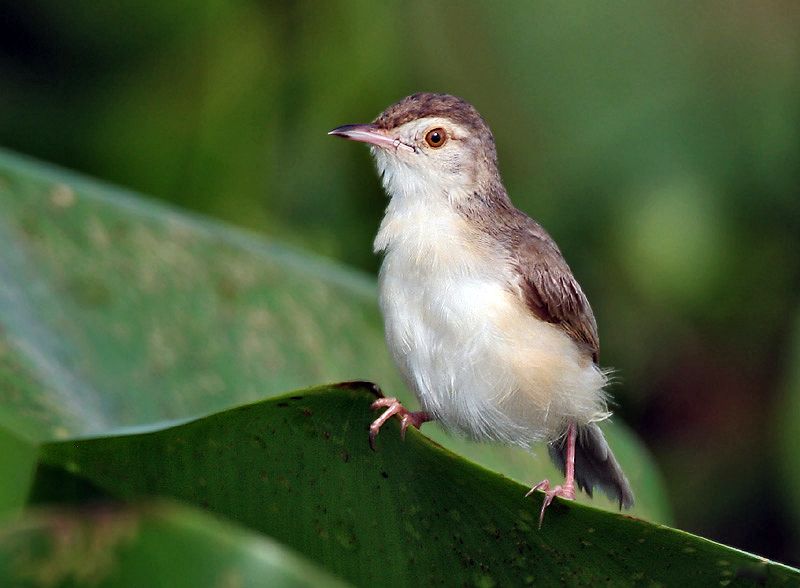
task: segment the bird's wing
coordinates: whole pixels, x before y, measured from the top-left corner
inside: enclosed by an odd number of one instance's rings
[[[520,294],[531,311],[540,319],[560,326],[578,343],[589,351],[596,364],[599,358],[599,341],[596,322],[592,310],[586,297],[552,238],[537,224],[532,221],[522,231],[512,248],[512,256],[520,276],[518,285]]]

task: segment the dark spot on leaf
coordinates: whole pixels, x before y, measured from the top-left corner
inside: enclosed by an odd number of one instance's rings
[[[297,401],[298,400],[302,400],[303,398],[303,396],[291,396],[290,399],[291,400]]]
[[[323,437],[325,440],[329,440],[331,437],[331,433],[328,431],[324,431],[323,433]]]
[[[282,402],[278,402],[277,405],[279,407],[288,407],[289,405],[289,403],[284,401]]]
[[[227,278],[221,278],[216,284],[216,291],[220,298],[227,301],[232,301],[237,297],[238,291],[236,284],[231,280]]]
[[[253,439],[256,443],[262,449],[266,449],[267,445],[263,438],[258,435],[253,435]]]
[[[353,390],[364,389],[373,393],[376,397],[381,398],[385,396],[378,385],[372,382],[360,380],[356,380],[354,381],[349,381],[340,383],[333,386],[335,388]]]
[[[22,230],[28,238],[35,239],[42,237],[43,233],[37,219],[29,216],[25,216],[20,219],[20,223]]]
[[[382,471],[381,474],[381,475],[384,479],[388,479],[389,475],[386,471]]]
[[[349,452],[345,451],[342,451],[340,455],[341,458],[344,463],[348,463],[350,459],[350,455]]]
[[[490,536],[497,540],[501,539],[501,534],[499,529],[498,529],[492,525],[487,525],[483,530]]]
[[[736,571],[735,578],[738,580],[746,580],[757,585],[766,585],[768,577],[766,573],[763,569],[759,569],[755,567],[742,567]]]
[[[110,289],[96,277],[82,276],[75,276],[69,283],[67,288],[69,293],[78,304],[84,307],[95,308],[108,305],[112,299],[112,294]]]
[[[303,408],[302,413],[304,416],[308,417],[312,416],[313,412],[309,408],[305,407],[307,408]]]

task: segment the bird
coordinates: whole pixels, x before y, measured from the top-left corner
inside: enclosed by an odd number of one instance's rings
[[[428,421],[438,421],[445,429],[478,441],[496,442],[530,449],[537,443],[546,443],[551,458],[564,475],[564,482],[553,487],[546,478],[531,488],[526,497],[538,490],[544,492],[538,525],[555,496],[574,501],[576,487],[590,495],[598,487],[622,508],[634,505],[633,492],[598,423],[609,417],[607,388],[610,371],[600,367],[598,329],[591,305],[553,238],[541,225],[513,205],[499,173],[494,134],[473,105],[451,94],[415,93],[388,107],[369,124],[344,124],[328,134],[368,144],[389,200],[374,242],[374,251],[383,256],[378,281],[386,343],[395,364],[423,410],[410,411],[395,398],[379,398],[371,407],[384,412],[370,425],[369,440],[373,450],[379,429],[392,417],[401,419],[401,434]]]

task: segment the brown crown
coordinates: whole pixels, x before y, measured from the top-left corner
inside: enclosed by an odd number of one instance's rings
[[[488,126],[475,108],[463,99],[447,94],[425,93],[417,93],[404,98],[388,108],[375,119],[374,124],[383,129],[392,129],[413,120],[428,117],[439,117],[448,118],[467,127],[471,128],[479,135],[487,135],[493,141]]]

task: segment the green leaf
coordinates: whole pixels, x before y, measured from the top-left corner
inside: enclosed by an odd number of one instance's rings
[[[785,503],[790,506],[790,511],[796,522],[797,528],[800,528],[800,459],[798,459],[798,440],[800,436],[800,380],[800,313],[798,313],[795,322],[792,343],[787,354],[787,367],[782,400],[776,406],[776,411],[772,421],[778,424],[774,428],[774,440],[777,446],[777,454],[780,458],[777,463],[783,478],[782,483],[777,484],[779,490],[783,491],[786,496]]]
[[[80,511],[46,510],[30,513],[25,518],[0,527],[0,580],[4,586],[26,587],[85,586],[160,586],[181,587],[212,586],[337,587],[345,585],[270,539],[222,521],[198,510],[167,503],[153,505],[121,508],[94,507]]]
[[[269,244],[223,226],[187,216],[110,188],[0,153],[0,336],[0,424],[34,438],[47,439],[104,432],[118,427],[148,425],[190,417],[313,383],[362,377],[388,381],[397,380],[382,343],[372,281],[361,274]]]
[[[37,459],[38,449],[35,444],[20,438],[0,427],[0,480],[0,514],[19,510],[27,502],[27,496],[33,477]]]
[[[396,419],[381,432],[375,453],[368,448],[370,388],[342,387],[311,390],[238,408],[165,430],[136,435],[54,443],[41,449],[43,468],[33,490],[34,497],[44,487],[49,499],[85,500],[88,483],[114,497],[130,500],[153,496],[172,497],[211,510],[271,536],[303,553],[335,574],[360,585],[478,585],[483,586],[579,584],[706,585],[770,585],[800,581],[798,571],[673,529],[559,500],[547,512],[542,529],[536,528],[541,496],[524,498],[526,488],[455,456],[413,429],[402,442]],[[73,483],[52,483],[60,468],[71,475]]]
[[[323,382],[363,379],[379,382],[385,391],[412,406],[416,403],[402,384],[385,349],[372,278],[309,255],[301,254],[218,223],[191,216],[122,191],[0,150],[0,425],[26,439],[47,440],[162,427],[233,406]],[[484,445],[447,435],[432,423],[425,431],[441,444],[485,466],[526,484],[561,477],[540,447],[534,457],[520,449]],[[635,513],[652,520],[669,521],[669,511],[659,475],[648,453],[619,422],[605,427],[611,443],[636,491]],[[598,497],[594,503],[615,511],[615,504]],[[0,475],[14,476],[0,464]]]

